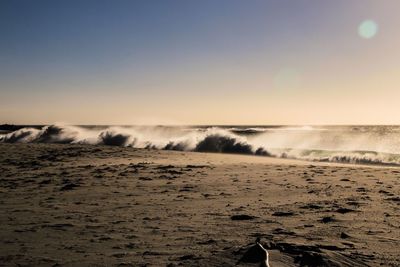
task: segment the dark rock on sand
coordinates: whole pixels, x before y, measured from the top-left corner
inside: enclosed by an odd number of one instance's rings
[[[325,223],[334,222],[335,221],[334,217],[330,216],[325,216],[327,217],[323,217],[321,220],[321,222]]]
[[[242,248],[237,251],[233,253],[236,254],[241,254],[243,250],[246,250],[243,255],[236,264],[237,265],[240,263],[259,263],[268,260],[268,254],[260,243],[259,244],[260,240],[261,239],[257,238],[255,244],[254,243]]]
[[[275,212],[271,215],[273,216],[284,217],[289,216],[293,216],[294,214],[294,213],[289,211],[289,212],[282,211],[279,211]]]
[[[60,191],[66,191],[76,189],[74,188],[79,187],[79,185],[74,183],[68,183],[64,185],[60,188]]]
[[[183,260],[181,261],[188,260],[192,260],[197,258],[195,255],[191,254],[187,255],[186,255],[179,257],[179,260]]]
[[[355,212],[355,210],[347,208],[340,208],[335,211],[337,212],[343,214],[351,212]]]
[[[342,232],[340,236],[340,238],[345,239],[350,237],[350,235],[349,235],[344,232]]]
[[[255,216],[248,215],[242,214],[240,215],[235,215],[231,216],[231,220],[252,220],[256,218]]]

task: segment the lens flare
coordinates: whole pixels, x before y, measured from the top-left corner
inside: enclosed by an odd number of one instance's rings
[[[378,31],[378,26],[376,22],[372,20],[365,20],[359,25],[358,32],[361,37],[367,39],[373,38],[377,33]]]

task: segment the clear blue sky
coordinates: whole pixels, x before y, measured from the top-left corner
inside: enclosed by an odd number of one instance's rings
[[[189,0],[135,1],[114,0],[80,1],[2,0],[0,4],[0,123],[47,123],[62,122],[84,124],[151,124],[156,123],[195,124],[281,124],[400,123],[400,110],[398,106],[400,78],[400,35],[397,28],[399,24],[400,0],[344,0],[326,1],[310,0],[244,0],[193,1]],[[359,35],[359,27],[364,20],[372,20],[378,27],[369,39]]]

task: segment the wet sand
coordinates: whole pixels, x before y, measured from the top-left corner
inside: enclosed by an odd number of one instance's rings
[[[305,162],[264,157],[151,150],[103,146],[42,144],[0,144],[0,243],[0,266],[234,266],[257,236],[270,252],[270,266],[400,266],[400,168]],[[242,262],[237,266],[248,266]]]

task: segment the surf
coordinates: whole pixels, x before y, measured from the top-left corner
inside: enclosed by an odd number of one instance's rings
[[[398,137],[400,132],[400,126],[83,126],[61,125],[54,125],[18,127],[9,127],[0,134],[0,142],[7,143],[48,143],[71,144],[105,145],[151,149],[241,154],[297,159],[312,161],[334,162],[358,164],[400,165],[400,142]]]

